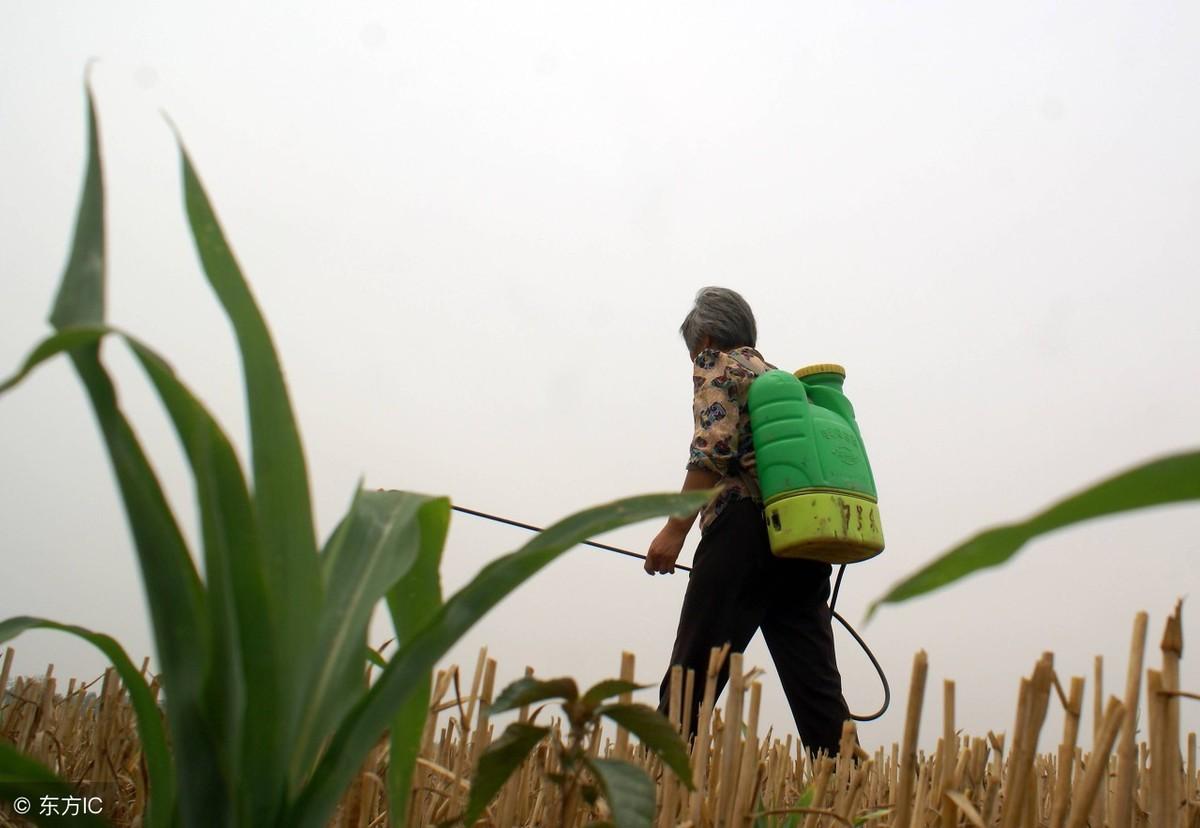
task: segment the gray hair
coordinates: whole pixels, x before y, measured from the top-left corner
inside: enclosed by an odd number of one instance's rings
[[[705,336],[711,337],[714,345],[723,350],[745,346],[755,347],[757,335],[755,319],[749,305],[741,295],[731,289],[716,287],[704,287],[697,292],[694,306],[683,321],[680,330],[689,352],[694,353]]]

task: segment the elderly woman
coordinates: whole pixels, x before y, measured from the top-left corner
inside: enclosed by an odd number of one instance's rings
[[[683,491],[721,486],[720,493],[699,512],[701,536],[682,607],[671,663],[694,671],[701,688],[711,649],[730,642],[733,652],[742,652],[760,627],[786,694],[800,737],[808,750],[837,754],[843,721],[848,715],[836,662],[829,606],[831,565],[807,560],[777,558],[771,552],[763,516],[746,402],[749,385],[758,374],[773,368],[756,349],[756,324],[750,307],[737,292],[711,286],[700,290],[680,329],[693,364],[695,426]],[[650,545],[645,566],[647,573],[671,573],[695,517],[669,519]],[[693,693],[690,732],[695,734],[701,692]],[[670,670],[662,683],[660,708],[666,710]],[[728,666],[718,675],[718,695],[728,680]]]

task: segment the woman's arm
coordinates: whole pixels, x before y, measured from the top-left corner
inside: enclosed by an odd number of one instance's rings
[[[730,459],[737,454],[738,423],[739,409],[730,395],[729,368],[733,363],[728,356],[712,348],[703,350],[693,359],[693,409],[694,427],[686,473],[682,491],[686,492],[712,488],[718,485],[727,472]],[[695,521],[698,512],[684,518],[670,518],[650,544],[644,569],[648,574],[673,573],[676,561],[688,532]]]
[[[675,563],[688,533],[699,511],[682,518],[671,517],[650,544],[644,569],[649,574],[670,574],[674,572]],[[708,469],[692,468],[687,471],[682,489],[683,492],[696,491],[715,487],[721,479],[717,473]]]

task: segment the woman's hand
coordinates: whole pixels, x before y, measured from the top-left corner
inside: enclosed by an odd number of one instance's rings
[[[670,518],[651,543],[648,551],[644,569],[649,574],[673,574],[676,560],[682,548],[685,539],[698,514],[698,511],[686,516]],[[714,471],[700,468],[694,468],[687,471],[682,489],[683,493],[713,488],[718,485],[721,479],[720,475]]]
[[[686,528],[681,532],[676,523],[668,522],[652,541],[648,550],[644,569],[649,574],[673,574],[675,569],[675,563],[681,551],[687,532]]]

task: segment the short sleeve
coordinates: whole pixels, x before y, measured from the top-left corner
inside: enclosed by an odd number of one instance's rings
[[[727,474],[729,462],[737,455],[740,408],[734,396],[737,383],[729,371],[732,361],[728,356],[714,349],[706,349],[698,354],[693,367],[694,396],[693,400],[694,430],[689,453],[688,469],[705,469],[723,476]]]

